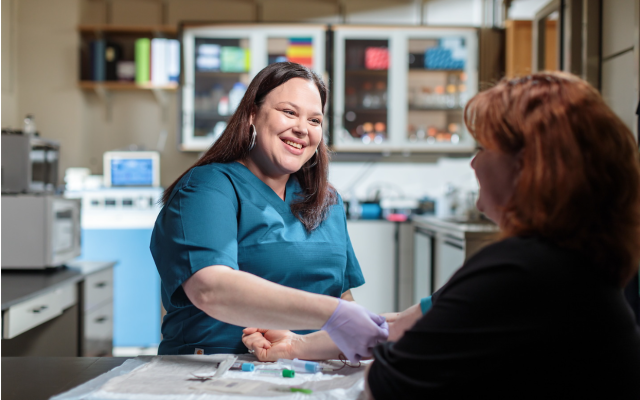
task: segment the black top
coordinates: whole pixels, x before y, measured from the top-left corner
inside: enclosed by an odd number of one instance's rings
[[[368,380],[374,399],[425,398],[433,399],[446,398],[575,398],[640,399],[640,334],[620,288],[611,283],[580,253],[563,249],[534,238],[510,238],[487,247],[468,260],[434,296],[432,308],[397,343],[389,342],[374,348],[374,360]]]

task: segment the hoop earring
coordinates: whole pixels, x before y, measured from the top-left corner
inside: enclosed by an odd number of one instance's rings
[[[318,148],[316,148],[315,153],[315,160],[313,164],[305,168],[311,168],[315,166],[316,164],[317,166],[318,152]]]
[[[250,124],[251,140],[249,147],[247,151],[248,152],[249,152],[255,147],[256,137],[257,135],[255,126],[252,124]]]

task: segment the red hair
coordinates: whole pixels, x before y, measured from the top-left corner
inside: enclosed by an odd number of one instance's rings
[[[640,162],[636,141],[629,129],[604,102],[598,91],[586,82],[570,74],[554,72],[536,74],[513,80],[503,80],[494,87],[478,94],[468,102],[464,114],[465,123],[473,136],[482,146],[513,155],[520,154],[522,166],[513,196],[504,207],[501,224],[503,237],[536,235],[564,247],[583,251],[619,285],[624,286],[638,269],[640,257]]]

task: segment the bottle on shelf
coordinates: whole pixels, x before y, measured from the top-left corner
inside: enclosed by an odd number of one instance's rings
[[[233,87],[229,93],[229,114],[233,114],[236,110],[240,103],[245,93],[247,88],[244,84],[240,82],[236,82]]]
[[[227,97],[226,95],[222,97],[218,103],[217,108],[218,114],[222,116],[230,115],[229,100],[228,95]]]
[[[369,81],[365,81],[363,84],[362,89],[363,94],[362,97],[362,107],[367,108],[373,108],[373,97],[371,92],[373,88],[373,83]]]
[[[31,114],[27,114],[24,119],[23,122],[23,135],[37,136],[37,132],[35,119],[33,115]]]
[[[346,96],[345,97],[345,103],[347,107],[352,108],[356,108],[358,105],[358,101],[356,89],[352,86],[347,86],[345,92]]]

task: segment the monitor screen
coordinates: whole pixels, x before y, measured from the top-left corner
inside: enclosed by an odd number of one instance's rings
[[[111,159],[111,182],[112,186],[149,186],[153,185],[153,160],[149,158],[133,158],[129,159]]]

